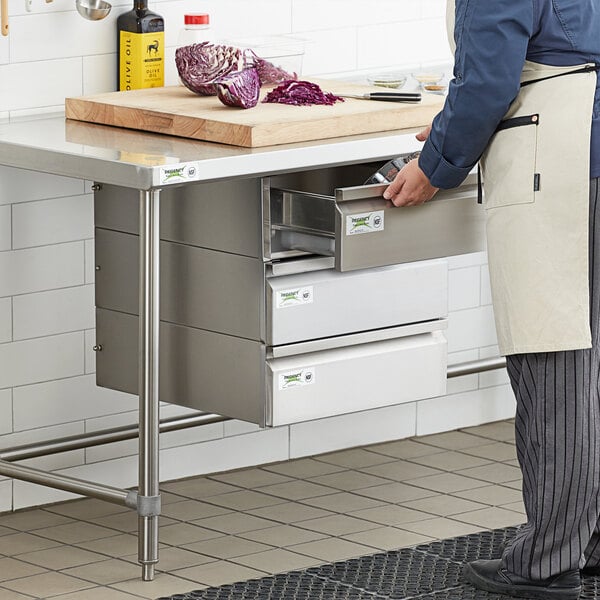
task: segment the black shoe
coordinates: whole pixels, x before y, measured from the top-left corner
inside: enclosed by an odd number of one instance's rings
[[[494,560],[478,560],[465,564],[463,571],[464,578],[478,588],[491,592],[513,596],[546,600],[577,600],[581,590],[581,578],[578,570],[569,571],[544,580],[530,580],[508,571],[501,566],[501,559]]]
[[[580,571],[582,575],[587,576],[599,576],[600,574],[600,565],[596,566],[583,567]]]

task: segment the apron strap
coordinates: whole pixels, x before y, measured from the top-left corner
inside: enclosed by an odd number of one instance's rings
[[[598,72],[600,71],[600,64],[595,64],[593,65],[587,65],[579,69],[562,73],[552,75],[541,78],[523,82],[520,84],[521,88],[534,83],[551,79],[568,75],[575,74],[593,72],[593,71]]]

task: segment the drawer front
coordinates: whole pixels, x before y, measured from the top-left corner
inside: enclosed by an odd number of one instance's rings
[[[267,278],[267,343],[273,346],[370,330],[442,318],[447,314],[447,261],[436,260],[343,273],[330,270]]]
[[[453,190],[442,190],[430,201],[419,206],[395,208],[381,196],[387,185],[370,185],[336,189],[333,197],[293,190],[269,189],[269,195],[271,208],[270,213],[276,219],[271,222],[272,234],[271,252],[274,258],[284,258],[287,252],[304,252],[335,256],[335,268],[340,272],[445,257],[485,250],[485,215],[482,206],[476,202],[476,179],[471,174],[462,186]]]
[[[160,400],[171,403],[247,421],[265,426],[265,348],[261,343],[205,331],[161,322],[160,333]],[[132,315],[100,309],[96,309],[96,339],[102,350],[96,355],[96,381],[99,386],[137,394],[138,386],[138,318]]]
[[[269,360],[267,364],[267,375],[271,393],[267,416],[267,425],[277,426],[365,410],[442,395],[446,393],[447,345],[443,332],[438,332],[359,345],[353,347],[336,349]]]
[[[172,323],[210,330],[255,340],[264,339],[264,265],[262,260],[191,246],[161,241],[161,319]],[[95,261],[99,268],[96,272],[96,306],[133,314],[138,314],[138,274],[139,236],[102,229],[96,229],[95,248]]]
[[[259,178],[223,182],[191,184],[179,187],[168,187],[161,191],[161,239],[255,257],[262,257],[261,187]],[[138,234],[139,230],[139,191],[102,183],[101,189],[95,192],[95,223],[97,227]]]

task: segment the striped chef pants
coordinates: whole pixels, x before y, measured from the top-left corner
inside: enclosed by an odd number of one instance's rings
[[[523,475],[523,497],[528,521],[519,530],[512,544],[503,550],[503,568],[533,580],[545,579],[556,574],[583,567],[600,565],[600,254],[600,194],[599,179],[592,179],[590,185],[590,307],[592,348],[560,352],[530,353],[507,356],[507,370],[517,402],[515,426],[517,456]]]

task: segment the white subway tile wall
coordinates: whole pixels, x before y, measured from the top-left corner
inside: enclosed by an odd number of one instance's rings
[[[0,448],[136,422],[137,397],[95,387],[95,338],[93,305],[94,257],[91,182],[0,166]],[[452,63],[444,32],[445,0],[372,0],[366,9],[362,0],[162,0],[149,5],[166,18],[166,84],[178,83],[173,55],[184,12],[209,12],[216,39],[231,39],[264,34],[287,34],[307,40],[302,74],[345,78],[362,76],[377,69],[415,70],[437,66],[447,73]],[[163,435],[161,443],[161,476],[163,480],[253,465],[484,422],[511,416],[515,405],[504,373],[493,372],[448,380],[448,396],[269,430],[236,420]],[[112,0],[113,10],[105,21],[87,22],[77,14],[73,0],[55,0],[51,3],[35,2],[33,12],[27,13],[23,2],[10,2],[10,37],[0,37],[0,122],[37,119],[63,110],[65,97],[113,91],[116,84],[115,22],[118,15],[130,8],[131,0]],[[485,252],[449,259],[449,364],[464,362],[497,353]],[[37,466],[116,485],[136,485],[136,442],[124,442],[26,461]],[[23,482],[1,479],[0,484],[0,511],[63,500],[73,495]],[[186,413],[182,407],[162,405],[162,417]]]

